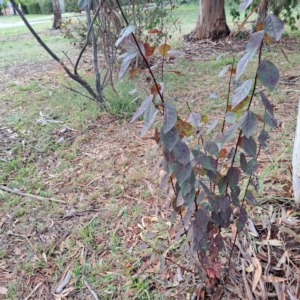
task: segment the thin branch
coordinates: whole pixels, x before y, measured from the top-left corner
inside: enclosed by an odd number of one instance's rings
[[[232,77],[233,73],[231,69],[231,71],[230,74],[230,78],[228,84],[228,91],[226,104],[226,108],[225,115],[223,120],[222,131],[221,129],[222,134],[224,132],[225,124],[225,118],[228,111],[229,102],[231,90],[231,85]],[[234,68],[235,58],[233,55],[233,62],[232,60],[231,68],[232,69]]]
[[[26,240],[32,249],[35,251],[34,247],[31,243],[27,236],[25,235],[18,234],[14,233],[13,232],[9,230],[7,233],[7,234],[12,236],[21,237],[25,239],[26,239]]]
[[[69,61],[72,66],[74,67],[74,65],[70,58],[65,51],[62,51],[62,52],[66,57]]]
[[[0,184],[0,189],[4,191],[18,195],[23,197],[27,197],[35,200],[42,201],[50,201],[63,204],[67,204],[68,203],[64,201],[51,198],[47,198],[30,194],[21,192],[21,191],[15,189],[11,189],[5,186],[1,185]]]
[[[93,25],[98,15],[103,4],[105,0],[104,0],[100,2],[98,7],[92,20],[89,26],[89,28],[86,37],[86,41],[79,54],[77,60],[75,64],[74,70],[74,74],[77,74],[77,71],[78,65],[82,56],[82,55],[86,48],[89,42],[89,37],[93,27]]]
[[[82,96],[88,98],[88,99],[96,102],[96,101],[95,99],[83,94],[83,93],[80,92],[72,88],[66,86],[62,84],[62,88],[63,87],[69,90]]]
[[[86,12],[88,24],[90,26],[91,30],[92,45],[93,53],[93,57],[92,55],[94,69],[95,77],[95,82],[98,99],[98,100],[102,105],[104,102],[104,100],[102,96],[102,90],[100,80],[100,74],[98,64],[97,44],[97,41],[95,36],[93,24],[91,20],[91,12],[90,14],[91,8],[91,3],[85,8]],[[102,2],[101,0],[101,2],[100,5]]]
[[[47,52],[53,59],[59,63],[68,75],[71,78],[77,82],[85,88],[93,98],[97,99],[97,95],[96,94],[89,84],[84,80],[77,74],[73,74],[67,67],[59,58],[55,53],[53,53],[51,49],[43,42],[39,36],[34,30],[27,20],[24,16],[22,12],[18,7],[18,6],[15,1],[16,0],[11,0],[11,3],[13,7],[17,12],[29,30],[38,42]]]

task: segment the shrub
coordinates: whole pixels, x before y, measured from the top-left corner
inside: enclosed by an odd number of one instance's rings
[[[73,0],[65,0],[64,2],[65,8],[65,12],[74,12],[78,10],[77,3],[77,1]]]
[[[30,14],[41,14],[40,7],[37,2],[31,2],[33,3],[28,3],[27,7],[29,15]]]
[[[53,8],[52,1],[50,0],[43,0],[38,2],[40,3],[38,4],[40,8],[41,13],[44,14],[52,14],[53,12]]]

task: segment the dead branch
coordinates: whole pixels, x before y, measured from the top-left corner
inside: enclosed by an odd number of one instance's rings
[[[42,201],[46,201],[46,200],[54,202],[63,204],[67,204],[68,203],[64,201],[51,198],[47,198],[30,194],[21,192],[21,191],[15,189],[11,189],[5,186],[1,185],[0,184],[0,189],[4,191],[18,195],[23,197],[27,197],[35,200]]]

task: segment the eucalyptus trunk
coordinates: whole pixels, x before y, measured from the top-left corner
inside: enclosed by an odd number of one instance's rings
[[[58,29],[60,28],[61,18],[62,20],[61,13],[61,12],[59,0],[52,0],[53,9],[54,19],[52,27],[52,29]]]
[[[200,39],[215,39],[227,37],[230,33],[229,27],[227,26],[226,19],[225,10],[224,8],[225,0],[199,0],[199,8],[197,21],[196,26],[194,33],[193,39],[197,40]]]

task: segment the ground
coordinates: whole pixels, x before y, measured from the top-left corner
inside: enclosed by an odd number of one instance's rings
[[[142,121],[130,123],[130,119],[140,101],[138,93],[129,96],[128,91],[145,85],[143,76],[133,82],[127,77],[115,84],[122,101],[109,89],[106,95],[109,100],[110,112],[101,112],[95,103],[63,87],[79,88],[71,82],[62,71],[23,30],[12,29],[0,35],[0,90],[0,186],[30,195],[24,197],[0,188],[0,299],[94,299],[91,290],[96,292],[100,299],[205,299],[202,288],[206,285],[206,299],[254,299],[251,290],[257,299],[262,299],[268,293],[270,299],[279,299],[279,291],[285,291],[291,299],[299,299],[299,211],[292,200],[291,175],[291,153],[300,86],[299,57],[300,43],[297,37],[284,37],[281,43],[289,60],[285,59],[277,44],[271,44],[262,54],[280,68],[280,82],[274,93],[267,93],[272,101],[278,122],[278,128],[270,130],[271,140],[268,148],[259,158],[260,166],[257,174],[260,187],[256,196],[259,206],[247,206],[250,221],[246,230],[239,236],[233,256],[233,267],[227,280],[223,277],[218,287],[203,284],[197,274],[186,272],[194,266],[186,266],[184,259],[178,262],[179,250],[170,221],[172,194],[166,194],[160,187],[161,170],[154,168],[160,158],[160,150],[155,151],[154,126],[141,138]],[[213,42],[207,40],[189,45],[179,40],[172,41],[172,47],[179,47],[187,53],[185,58],[170,58],[166,63],[165,69],[181,72],[185,77],[165,72],[166,96],[177,105],[181,118],[186,119],[189,112],[186,101],[193,111],[200,111],[211,119],[222,117],[223,113],[229,74],[219,79],[219,71],[231,61],[230,52],[238,53],[245,48],[245,39]],[[41,37],[56,50],[62,48],[73,59],[78,51],[61,34],[36,25]],[[226,264],[235,228],[233,224],[224,234],[226,250],[222,255],[222,274],[226,274]],[[80,67],[82,73],[92,82],[88,52]],[[67,285],[56,291],[70,271],[71,277]],[[254,63],[245,75],[253,76]],[[223,286],[225,292],[218,295],[219,288]],[[260,114],[256,97],[254,105]]]

